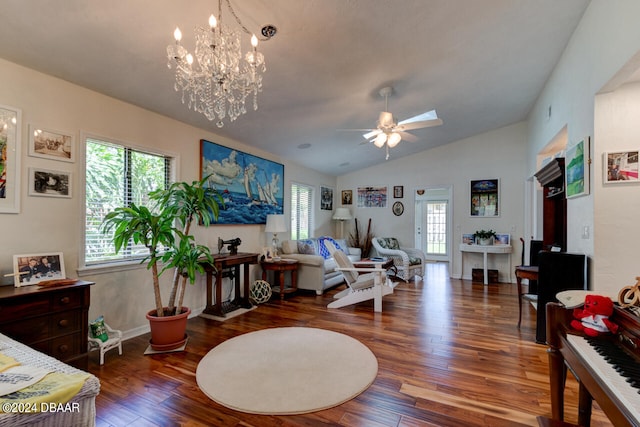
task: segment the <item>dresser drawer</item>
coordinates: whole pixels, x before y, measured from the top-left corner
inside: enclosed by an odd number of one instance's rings
[[[66,310],[81,307],[83,300],[83,293],[76,291],[72,291],[71,290],[64,292],[57,292],[52,295],[52,310],[56,311],[61,310]]]
[[[81,324],[82,318],[82,310],[73,310],[71,311],[59,313],[52,316],[51,329],[50,333],[52,337],[82,330]]]
[[[14,321],[0,325],[0,332],[25,344],[29,345],[37,341],[46,340],[50,335],[50,325],[49,318],[45,316],[43,316],[21,321]]]
[[[51,356],[63,361],[71,357],[82,353],[81,347],[82,337],[80,333],[77,333],[56,338],[49,341],[50,352],[49,353]]]
[[[10,301],[0,301],[0,322],[9,322],[27,317],[47,314],[51,309],[50,299],[48,295],[39,295],[34,298],[20,298]]]

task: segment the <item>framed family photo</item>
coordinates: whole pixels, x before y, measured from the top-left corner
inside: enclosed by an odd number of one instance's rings
[[[29,169],[29,190],[28,192],[30,196],[43,196],[48,197],[71,198],[72,183],[71,174],[70,172],[57,171],[33,167]]]
[[[46,280],[66,279],[63,256],[62,252],[47,252],[45,253],[38,253],[14,255],[13,258],[14,283],[15,287],[34,285]]]
[[[29,154],[30,156],[68,162],[75,162],[76,152],[73,133],[69,132],[47,129],[30,124]]]

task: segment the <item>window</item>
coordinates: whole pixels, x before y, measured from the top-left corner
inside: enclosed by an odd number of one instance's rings
[[[149,192],[159,188],[167,188],[170,182],[172,158],[166,156],[139,151],[111,141],[100,140],[88,137],[85,141],[86,145],[85,166],[85,235],[84,266],[103,264],[110,262],[140,259],[148,254],[148,250],[142,245],[130,245],[116,255],[110,236],[100,234],[100,228],[106,214],[118,207],[127,206],[133,203],[140,205],[147,204]]]
[[[307,239],[312,236],[312,230],[313,208],[312,204],[313,198],[313,187],[302,184],[292,183],[291,188],[291,240]]]

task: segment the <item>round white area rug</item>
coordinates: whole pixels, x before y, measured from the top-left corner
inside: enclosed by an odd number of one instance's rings
[[[346,335],[322,329],[298,327],[266,329],[234,337],[213,348],[198,364],[196,375],[197,384],[206,395],[219,404],[235,410],[254,414],[287,415],[312,412],[336,406],[355,397],[369,387],[377,375],[378,366],[376,357],[364,344]]]

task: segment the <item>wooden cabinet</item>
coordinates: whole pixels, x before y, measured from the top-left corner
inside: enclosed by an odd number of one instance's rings
[[[564,172],[565,158],[555,158],[548,163],[538,171],[535,175],[538,180],[544,189],[543,216],[543,247],[557,246],[561,247],[562,251],[566,251],[567,245],[567,212],[564,182]]]
[[[87,370],[88,356],[87,350],[88,324],[88,312],[90,304],[90,286],[94,283],[81,281],[71,285],[43,288],[36,285],[17,288],[10,286],[0,287],[0,332],[22,343],[80,369]]]

